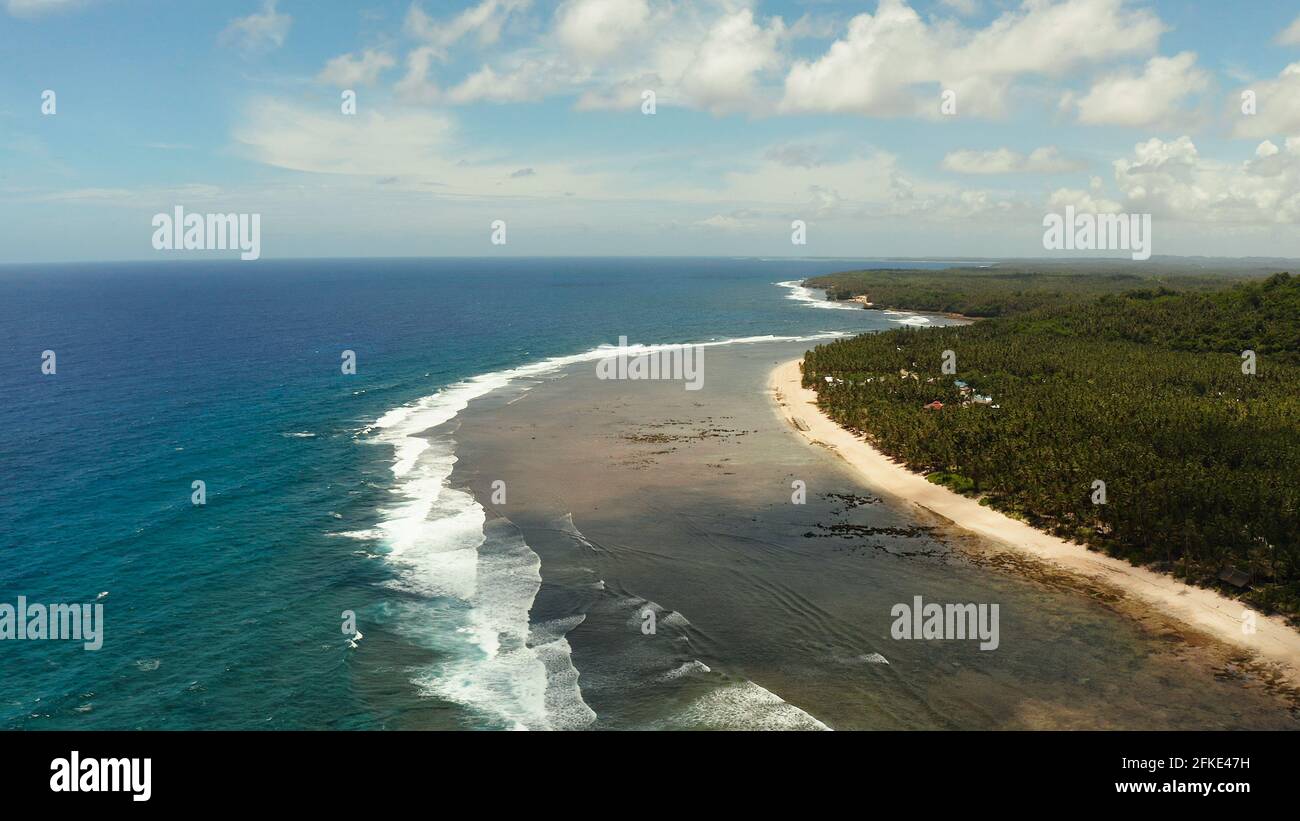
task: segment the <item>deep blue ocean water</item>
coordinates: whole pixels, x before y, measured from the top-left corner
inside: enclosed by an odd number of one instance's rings
[[[438,725],[413,721],[422,699],[394,658],[390,676],[359,679],[339,624],[342,610],[380,610],[393,604],[392,569],[340,533],[372,531],[391,500],[393,449],[367,440],[375,420],[459,380],[617,343],[619,335],[644,343],[696,342],[773,334],[795,336],[881,327],[878,313],[856,310],[812,310],[775,283],[855,267],[944,267],[930,264],[855,260],[589,259],[331,260],[0,266],[0,602],[93,602],[105,592],[103,649],[91,652],[74,642],[0,641],[0,726],[8,728],[362,728]],[[192,481],[206,482],[207,504],[191,504]],[[41,374],[42,351],[56,352],[57,373]],[[356,353],[356,375],[340,372],[343,350]]]

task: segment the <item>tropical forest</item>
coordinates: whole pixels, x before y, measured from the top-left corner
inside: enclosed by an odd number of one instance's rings
[[[804,360],[804,383],[817,391],[820,405],[832,418],[927,478],[1043,529],[1114,556],[1231,594],[1263,612],[1300,616],[1300,278],[1286,273],[1248,280],[1191,275],[1154,279],[1122,274],[1004,274],[956,270],[947,272],[862,272],[808,280],[806,286],[827,288],[828,297],[916,311],[944,311],[991,317],[966,324],[867,334],[819,345]]]

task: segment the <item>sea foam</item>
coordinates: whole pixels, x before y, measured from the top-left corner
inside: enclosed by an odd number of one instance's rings
[[[846,310],[863,310],[859,303],[830,300],[820,295],[813,289],[804,287],[799,279],[775,283],[779,286],[791,289],[786,298],[804,303],[811,307],[827,309]]]

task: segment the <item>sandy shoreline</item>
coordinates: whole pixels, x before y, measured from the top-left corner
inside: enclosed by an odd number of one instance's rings
[[[830,419],[816,406],[816,393],[801,386],[800,359],[784,363],[771,372],[768,386],[779,414],[811,443],[822,445],[844,459],[872,486],[923,507],[964,528],[1090,580],[1110,586],[1222,642],[1257,653],[1259,660],[1276,665],[1292,685],[1300,685],[1300,634],[1277,617],[1256,616],[1256,631],[1251,635],[1243,631],[1244,605],[1210,590],[1189,586],[1168,576],[1140,568],[1054,537],[925,479],[892,460]]]

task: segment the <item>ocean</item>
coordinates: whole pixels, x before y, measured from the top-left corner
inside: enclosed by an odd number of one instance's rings
[[[0,642],[0,727],[29,729],[482,728],[587,726],[591,718],[568,647],[539,640],[540,621],[528,618],[546,572],[526,539],[492,539],[498,521],[450,478],[458,460],[455,438],[418,435],[473,413],[473,402],[588,360],[623,335],[634,343],[699,343],[859,332],[930,320],[823,304],[796,283],[806,276],[860,267],[942,267],[946,264],[812,259],[417,259],[10,265],[0,272],[0,602],[102,603],[104,646],[91,652],[75,641]],[[342,630],[345,610],[355,614],[357,635]],[[42,372],[45,351],[54,351],[55,373]],[[346,351],[355,356],[355,373],[342,373]],[[195,482],[202,482],[206,504],[194,505]]]

